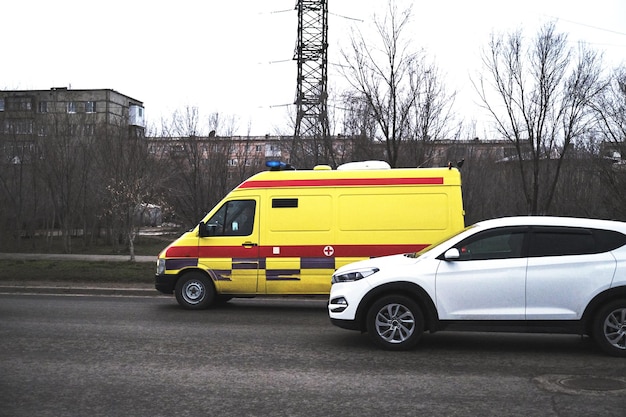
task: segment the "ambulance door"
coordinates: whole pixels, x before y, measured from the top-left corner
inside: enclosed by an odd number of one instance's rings
[[[230,200],[223,202],[222,206],[204,223],[199,226],[203,229],[200,237],[199,260],[199,265],[210,272],[214,280],[217,291],[223,294],[256,294],[258,290],[259,256],[259,197],[247,197],[244,199]]]

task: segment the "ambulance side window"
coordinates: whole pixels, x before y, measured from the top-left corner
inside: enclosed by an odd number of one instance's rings
[[[225,203],[205,224],[209,236],[247,236],[251,234],[254,226],[255,208],[256,204],[255,200],[236,200]]]

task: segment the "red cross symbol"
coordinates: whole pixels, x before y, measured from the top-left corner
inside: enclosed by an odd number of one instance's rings
[[[332,256],[334,253],[334,248],[331,246],[325,246],[323,250],[324,255],[328,257]]]

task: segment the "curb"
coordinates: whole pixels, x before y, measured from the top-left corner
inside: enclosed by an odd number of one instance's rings
[[[153,288],[123,288],[101,287],[89,287],[53,285],[0,285],[0,294],[20,294],[24,295],[31,294],[58,295],[92,295],[115,296],[153,297],[168,296],[159,292]]]
[[[0,253],[0,259],[15,260],[76,260],[97,261],[120,262],[130,262],[130,255],[103,255],[81,254],[42,254],[20,253]],[[136,256],[134,262],[141,263],[152,263],[156,262],[157,256]]]

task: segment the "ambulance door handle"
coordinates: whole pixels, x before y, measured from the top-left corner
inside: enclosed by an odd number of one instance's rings
[[[245,242],[241,245],[244,247],[254,247],[259,245],[256,243],[249,242]]]

